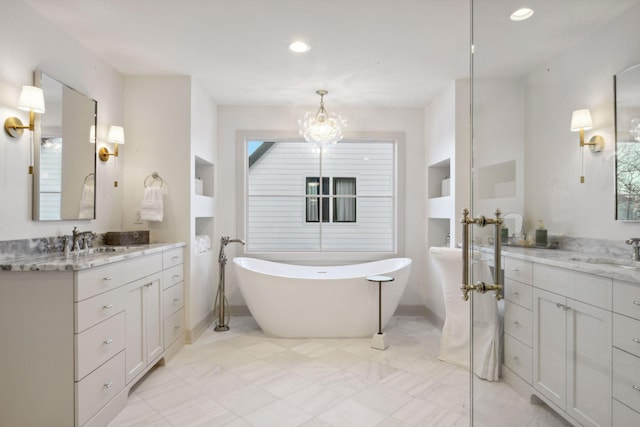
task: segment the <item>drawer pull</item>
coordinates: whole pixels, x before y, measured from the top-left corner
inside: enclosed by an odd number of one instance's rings
[[[172,260],[178,260],[181,258],[178,256],[174,256],[173,255]]]
[[[517,360],[515,361],[519,360],[519,357],[517,355],[513,355],[511,358],[514,360]]]
[[[105,384],[102,386],[106,389],[110,389],[114,384],[114,382],[112,381],[110,382]]]
[[[176,330],[180,329],[181,325],[177,324],[179,325],[174,326],[175,331]]]
[[[149,283],[143,285],[146,287],[149,287],[153,285],[153,282]]]
[[[109,304],[107,305],[103,305],[102,309],[103,308],[105,310],[107,310],[113,307],[113,304]]]
[[[521,325],[519,321],[515,320],[517,321],[513,321],[512,324],[517,327],[519,327]]]
[[[631,386],[635,389],[635,390],[640,391],[640,387],[636,385]]]
[[[174,298],[173,300],[174,304],[175,302],[179,302],[180,300],[180,298]],[[639,340],[638,342],[640,342]]]
[[[636,343],[639,343],[640,345],[640,339],[636,338],[633,338],[632,341]]]
[[[510,271],[517,272],[520,270],[517,268],[510,268]]]
[[[113,341],[113,339],[106,339],[108,340],[104,340],[103,343],[103,344],[108,345],[112,343]]]
[[[175,274],[171,277],[174,279],[180,278],[180,275],[179,274]]]
[[[104,277],[103,280],[106,281],[110,281],[114,278],[111,276],[106,276],[108,277]]]
[[[638,305],[640,305],[640,301],[639,300],[635,300],[634,299],[633,304]]]

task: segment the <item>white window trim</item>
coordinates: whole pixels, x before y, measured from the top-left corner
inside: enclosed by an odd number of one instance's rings
[[[400,257],[404,256],[405,188],[404,168],[405,170],[405,132],[345,132],[344,142],[390,142],[395,143],[394,192],[395,196],[393,209],[395,229],[394,234],[394,251],[373,251],[369,252],[355,251],[307,251],[303,252],[291,251],[246,251],[246,247],[241,245],[236,248],[237,256],[245,256],[274,261],[297,263],[331,263],[346,264],[356,262],[366,262],[385,258]],[[248,193],[247,171],[248,167],[247,142],[253,140],[283,142],[298,142],[302,139],[297,132],[268,130],[238,130],[236,134],[236,176],[238,193],[236,199],[236,210],[238,217],[236,235],[240,238],[246,238],[247,215],[246,208]]]

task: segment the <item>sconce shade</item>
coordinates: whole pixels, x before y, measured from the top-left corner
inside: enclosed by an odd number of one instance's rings
[[[33,86],[23,86],[19,99],[18,106],[19,109],[27,111],[31,111],[41,114],[45,112],[45,108],[43,90],[40,88]]]
[[[101,161],[106,162],[110,156],[118,157],[119,152],[118,147],[119,144],[125,144],[124,132],[124,128],[120,126],[116,126],[112,125],[109,129],[107,137],[107,141],[115,144],[113,153],[110,153],[106,147],[102,147],[98,152],[98,155]]]
[[[115,126],[111,125],[109,129],[108,136],[107,138],[109,142],[119,144],[125,144],[124,131],[123,127],[119,126]]]
[[[572,112],[571,129],[569,129],[573,132],[590,129],[593,127],[590,111],[589,109],[579,109],[581,110],[576,110]]]

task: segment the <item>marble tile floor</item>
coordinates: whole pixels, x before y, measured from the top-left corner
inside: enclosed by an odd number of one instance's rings
[[[108,427],[144,426],[309,427],[333,426],[384,427],[419,426],[453,427],[470,425],[468,371],[437,360],[440,331],[421,316],[395,316],[385,330],[390,347],[384,351],[370,348],[371,339],[279,339],[265,336],[251,316],[233,316],[229,322],[231,329],[226,332],[215,332],[210,328],[194,343],[186,346],[164,366],[156,367],[131,391],[127,405]],[[482,409],[476,412],[474,425],[479,427],[492,426],[560,427],[565,425],[542,406],[530,404],[502,382],[492,383],[483,382]]]

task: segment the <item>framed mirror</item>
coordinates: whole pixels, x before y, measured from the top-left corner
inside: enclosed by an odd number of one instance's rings
[[[95,134],[97,115],[97,102],[43,73],[36,70],[35,77],[35,84],[43,89],[46,111],[36,122],[34,136],[33,220],[40,221],[95,219],[95,182],[96,161]]]
[[[615,101],[616,166],[616,220],[623,221],[640,221],[640,63],[614,75]]]

